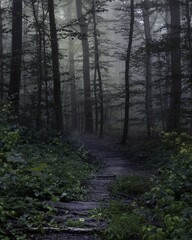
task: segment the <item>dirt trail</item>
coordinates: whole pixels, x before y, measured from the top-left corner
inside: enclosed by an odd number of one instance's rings
[[[136,170],[136,166],[125,157],[123,155],[115,144],[111,142],[103,140],[99,140],[94,137],[81,137],[80,140],[87,148],[91,157],[96,158],[100,166],[100,170],[95,174],[90,177],[87,182],[88,188],[88,196],[86,202],[53,203],[49,203],[59,211],[55,219],[64,228],[62,233],[53,233],[48,236],[44,237],[36,237],[35,240],[66,240],[99,240],[100,238],[96,236],[97,232],[105,228],[106,223],[102,221],[99,221],[93,218],[91,211],[98,208],[103,207],[107,207],[108,204],[112,199],[109,193],[108,186],[113,181],[118,177],[124,176],[137,173],[138,175],[138,170]],[[78,226],[71,227],[67,227],[66,224],[67,220],[68,222],[77,223],[78,221]]]

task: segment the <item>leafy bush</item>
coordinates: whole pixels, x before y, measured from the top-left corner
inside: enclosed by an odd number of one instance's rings
[[[5,111],[3,115],[4,120],[0,121],[0,162],[1,166],[0,171],[0,239],[4,240],[11,239],[16,239],[21,240],[30,238],[27,233],[30,228],[37,227],[42,234],[43,232],[43,227],[52,224],[50,220],[54,210],[45,203],[47,200],[60,201],[83,199],[86,192],[83,183],[92,169],[86,158],[86,154],[82,148],[72,148],[69,144],[61,142],[59,138],[53,140],[52,142],[44,143],[36,141],[30,144],[23,140],[21,135],[22,129],[13,126],[5,121],[8,111]]]
[[[165,166],[161,167],[159,171],[160,175],[158,179],[154,178],[154,187],[148,192],[128,205],[129,207],[127,211],[123,210],[123,216],[126,217],[122,220],[118,213],[114,213],[108,218],[111,222],[108,227],[106,233],[106,239],[135,239],[152,240],[188,240],[192,239],[192,228],[191,230],[192,222],[192,144],[191,137],[185,134],[169,133],[165,133],[163,139],[164,149],[168,149],[172,156]],[[132,235],[136,229],[132,226],[139,226],[137,230],[138,235]],[[122,235],[117,231],[121,228]]]
[[[123,177],[119,179],[112,183],[111,187],[110,185],[110,190],[113,196],[117,197],[118,196],[122,197],[126,197],[130,199],[143,194],[148,191],[149,191],[152,186],[152,182],[150,180],[149,176],[145,176],[131,175],[132,176]]]
[[[112,201],[109,206],[110,207],[106,208],[96,209],[93,213],[92,217],[98,220],[98,221],[104,218],[109,222],[108,226],[107,227],[104,231],[102,235],[103,235],[103,239],[110,240],[124,240],[133,239],[131,240],[137,239],[141,231],[141,227],[140,227],[143,222],[143,221],[142,217],[132,212],[133,206],[129,205],[126,204],[120,201]]]
[[[155,187],[148,193],[144,196],[142,204],[146,208],[148,213],[146,216],[147,225],[143,227],[144,239],[192,239],[192,231],[191,227],[192,221],[192,148],[191,137],[184,134],[179,134],[173,133],[171,134],[166,134],[163,139],[167,147],[172,150],[173,155],[169,164],[165,167],[161,169],[161,179],[157,182]]]
[[[152,170],[150,169],[155,170],[161,167],[167,163],[170,157],[170,152],[166,149],[164,145],[160,139],[155,139],[157,140],[144,141],[132,142],[128,143],[128,149],[126,150],[126,154],[128,158],[132,161],[137,164],[138,167],[143,167],[141,168]]]
[[[104,234],[107,239],[114,240],[127,240],[129,239],[134,240],[138,239],[139,233],[140,235],[141,230],[140,226],[142,222],[142,218],[140,216],[130,213],[131,214],[124,213],[120,215],[116,215],[116,216],[113,220],[108,226]]]

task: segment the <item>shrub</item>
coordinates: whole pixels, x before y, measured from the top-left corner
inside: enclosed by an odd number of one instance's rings
[[[130,204],[128,209],[123,211],[123,217],[121,218],[118,212],[114,212],[108,219],[111,220],[106,232],[107,239],[133,239],[154,240],[192,240],[192,158],[192,137],[185,134],[165,133],[163,139],[164,149],[168,149],[172,156],[165,166],[161,167],[159,171],[160,175],[158,179],[154,177],[154,187]],[[137,231],[138,235],[134,235],[135,231]],[[120,188],[125,186],[120,184]],[[120,232],[124,233],[121,236]]]
[[[133,198],[137,196],[141,195],[148,191],[149,191],[152,186],[152,183],[149,176],[143,176],[133,175],[131,176],[123,177],[112,183],[111,187],[110,185],[110,190],[112,194],[112,196],[118,196],[122,197]]]

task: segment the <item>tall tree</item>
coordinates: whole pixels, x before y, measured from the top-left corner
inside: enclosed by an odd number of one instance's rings
[[[58,42],[56,25],[54,7],[54,1],[52,0],[48,0],[48,9],[49,15],[50,31],[51,39],[52,59],[52,67],[54,86],[54,104],[56,119],[56,128],[59,133],[63,134],[63,118],[62,111],[61,92],[60,74],[59,63],[59,55]]]
[[[46,23],[47,16],[46,5],[44,1],[41,2],[42,11],[42,15],[43,19],[42,24],[42,32],[43,50],[43,70],[45,86],[45,92],[46,110],[46,118],[47,130],[48,130],[50,122],[50,118],[49,103],[49,97],[48,80],[48,68],[47,64],[48,60],[47,55],[47,51],[46,34]]]
[[[3,65],[3,18],[2,14],[3,14],[2,4],[1,0],[0,1],[0,100],[3,100],[4,92],[4,78],[3,74],[4,76]]]
[[[43,74],[42,69],[43,71],[42,62],[42,58],[43,60],[42,53],[42,29],[41,25],[42,25],[39,19],[39,13],[38,15],[39,10],[39,6],[38,4],[36,8],[33,0],[32,2],[32,6],[34,19],[35,19],[36,35],[37,54],[38,58],[37,56],[38,75],[37,79],[38,91],[38,97],[36,119],[36,129],[39,130],[40,130],[41,124],[42,104],[42,92],[43,78]]]
[[[149,9],[150,7],[148,1],[144,1],[142,4],[143,17],[144,23],[145,38],[146,54],[146,107],[147,127],[147,131],[149,138],[151,135],[151,129],[153,126],[153,115],[152,96],[152,65],[151,46],[152,41],[151,30],[149,13]]]
[[[77,130],[78,128],[78,119],[77,106],[77,102],[76,83],[75,70],[74,47],[74,40],[72,36],[70,36],[68,37],[69,49],[69,76],[70,86],[71,104],[71,108],[72,124],[72,128],[73,130]],[[68,0],[67,17],[69,21],[72,20],[72,5],[71,0]],[[71,29],[70,29],[71,31],[73,30]]]
[[[189,58],[189,79],[191,87],[192,89],[192,38],[191,33],[192,35],[191,24],[191,12],[190,1],[188,0],[185,1],[186,7],[186,12],[187,28],[187,34],[186,32],[187,36],[188,44],[187,48],[188,46]]]
[[[130,8],[131,12],[131,16],[129,34],[129,39],[126,56],[125,65],[125,103],[125,109],[124,124],[123,133],[121,141],[121,144],[126,144],[127,136],[128,136],[129,120],[130,101],[130,61],[132,46],[133,39],[134,25],[134,20],[135,16],[134,9],[134,0],[131,0]]]
[[[84,17],[82,7],[83,7],[82,3],[82,0],[76,0],[76,2],[77,16],[80,28],[81,34],[82,43],[83,55],[83,69],[84,89],[84,100],[85,120],[85,132],[88,133],[92,133],[93,131],[93,123],[92,108],[91,93],[90,66],[89,51],[88,32],[88,23],[86,20],[85,15]]]
[[[180,16],[180,1],[178,0],[169,0],[169,4],[171,17],[170,41],[171,53],[171,86],[170,107],[168,120],[167,127],[168,131],[171,131],[179,129],[180,125],[181,102],[181,59],[180,38],[181,29]]]
[[[98,77],[99,95],[99,101],[100,107],[99,105],[100,113],[100,124],[99,137],[102,138],[103,138],[103,134],[104,120],[104,111],[103,94],[103,90],[102,79],[100,65],[99,47],[98,35],[97,30],[97,24],[96,13],[95,0],[92,0],[93,10],[93,17],[94,35],[94,44],[95,62],[95,83],[97,86],[96,81],[97,75]],[[95,90],[96,92],[96,89]]]
[[[19,101],[21,76],[21,72],[22,52],[22,0],[13,0],[12,5],[12,48],[11,67],[10,82],[8,95],[12,102],[16,111],[18,112],[19,106]]]

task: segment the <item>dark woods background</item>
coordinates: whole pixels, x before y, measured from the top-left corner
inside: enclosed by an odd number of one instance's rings
[[[36,131],[55,132],[65,133],[70,131],[91,133],[95,133],[101,137],[105,134],[122,136],[122,143],[125,143],[128,135],[132,136],[145,135],[150,137],[162,130],[175,131],[184,130],[191,134],[192,128],[192,57],[191,24],[191,0],[174,0],[148,1],[132,0],[128,1],[86,0],[12,0],[0,0],[0,105],[11,104],[12,113],[18,116],[17,122]]]

